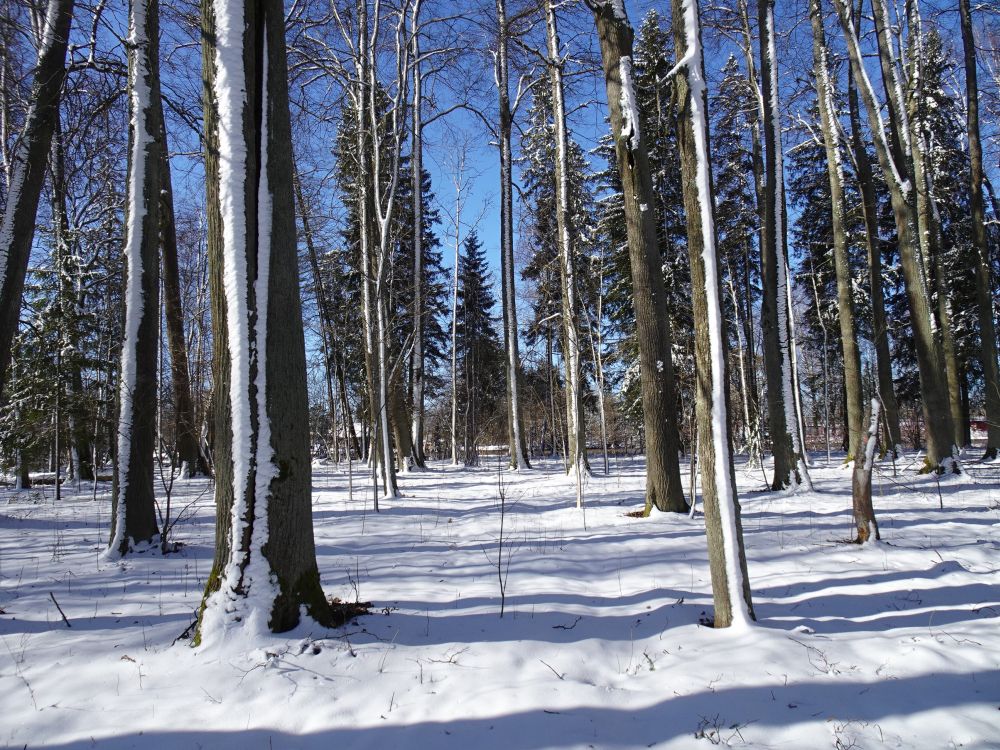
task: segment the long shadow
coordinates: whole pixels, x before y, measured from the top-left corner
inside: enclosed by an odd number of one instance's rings
[[[538,750],[588,746],[606,748],[646,747],[688,735],[692,747],[701,745],[694,736],[704,720],[716,717],[722,728],[744,724],[741,734],[749,740],[767,741],[768,730],[812,723],[829,745],[831,727],[848,721],[870,723],[909,717],[925,711],[974,705],[995,705],[1000,698],[1000,672],[985,670],[967,675],[936,673],[878,682],[818,680],[733,687],[673,697],[642,708],[628,709],[592,706],[566,708],[541,704],[530,710],[485,717],[394,724],[392,714],[385,715],[385,723],[361,727],[354,726],[300,734],[280,730],[256,729],[241,731],[147,731],[106,738],[90,737],[73,742],[44,745],[51,750],[84,750],[95,747],[111,750],[154,747],[210,747],[222,750],[281,748],[285,750],[351,750],[397,748],[476,748],[480,750]],[[920,739],[929,746],[949,746],[948,727],[942,726],[938,737],[923,729]]]
[[[841,633],[871,631],[886,631],[900,627],[923,627],[950,624],[961,621],[1000,616],[1000,591],[993,585],[977,583],[952,586],[858,594],[824,594],[795,602],[759,602],[758,613],[765,622],[780,617],[791,627],[805,623],[819,633]],[[921,612],[909,612],[916,609]]]

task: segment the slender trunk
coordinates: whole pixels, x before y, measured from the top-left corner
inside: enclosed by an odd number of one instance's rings
[[[762,322],[769,419],[774,465],[773,490],[800,483],[809,484],[809,477],[802,457],[796,413],[791,357],[784,190],[773,13],[774,0],[758,0],[758,20],[760,37],[761,85],[765,163],[765,179],[761,253],[763,287]]]
[[[729,428],[729,382],[725,355],[726,337],[721,288],[721,271],[717,256],[708,125],[707,96],[697,0],[672,0],[674,45],[678,59],[683,63],[675,80],[678,144],[681,158],[695,327],[696,397],[698,452],[715,611],[714,626],[746,625],[754,617],[747,571]]]
[[[893,379],[883,287],[882,261],[877,200],[872,169],[861,127],[860,109],[853,71],[848,67],[848,97],[851,127],[852,147],[861,194],[870,282],[872,317],[872,328],[875,347],[878,395],[887,428],[887,447],[895,457],[902,444],[899,415]]]
[[[854,463],[852,482],[853,516],[857,535],[855,539],[856,543],[864,543],[873,538],[878,541],[880,535],[872,503],[871,486],[871,478],[875,452],[878,442],[879,416],[880,403],[875,398],[870,401],[870,422],[864,442],[864,454],[857,457]]]
[[[997,352],[997,334],[993,309],[990,256],[985,224],[985,210],[983,194],[983,164],[979,120],[978,86],[975,45],[969,0],[958,0],[963,42],[967,103],[967,129],[970,163],[970,200],[973,246],[975,251],[977,312],[980,334],[979,356],[984,374],[985,408],[987,423],[987,441],[984,458],[995,459],[1000,451],[1000,370]]]
[[[423,274],[423,160],[422,83],[419,37],[419,20],[420,4],[419,0],[412,5],[411,33],[413,50],[413,75],[411,147],[411,163],[413,187],[413,229],[414,277],[413,317],[412,384],[411,440],[412,444],[412,458],[417,466],[423,467],[425,463],[424,446],[424,402],[425,380],[424,375]]]
[[[459,462],[458,451],[458,387],[457,350],[459,273],[461,243],[460,238],[462,199],[462,192],[460,183],[456,181],[455,239],[452,296],[451,355],[451,457],[453,466],[457,466]]]
[[[130,7],[129,80],[130,118],[125,247],[126,277],[125,300],[125,330],[121,353],[121,370],[118,394],[118,439],[117,462],[113,483],[111,537],[107,554],[112,557],[126,554],[135,543],[150,542],[157,533],[153,476],[153,458],[156,447],[157,368],[159,345],[159,219],[160,210],[162,131],[158,109],[154,104],[160,97],[158,62],[158,0],[133,0]]]
[[[59,115],[57,111],[50,152],[51,189],[53,221],[58,257],[60,324],[63,349],[74,352],[71,362],[63,364],[68,368],[66,383],[69,388],[67,410],[71,454],[76,460],[71,462],[72,477],[78,480],[93,480],[94,474],[91,458],[92,447],[87,426],[81,359],[77,350],[82,343],[76,322],[83,314],[83,297],[80,265],[73,257],[79,255],[75,242],[71,248],[71,236],[67,207],[63,144]],[[67,287],[71,276],[73,280],[73,289]]]
[[[511,138],[513,119],[510,97],[508,47],[509,43],[509,31],[505,0],[495,0],[498,25],[498,37],[496,61],[496,79],[499,97],[499,122],[501,201],[501,275],[504,334],[507,353],[507,401],[510,465],[515,470],[531,468],[524,450],[521,409],[519,395],[520,359],[514,276],[513,223],[513,191]]]
[[[844,199],[842,157],[834,92],[829,65],[829,53],[823,25],[823,14],[820,0],[810,0],[810,15],[813,33],[814,72],[830,189],[834,263],[837,287],[837,305],[843,361],[848,435],[848,459],[860,460],[863,436],[863,387],[860,356],[854,322],[854,309],[847,232],[844,215],[845,206]]]
[[[18,327],[22,293],[34,236],[37,210],[65,73],[65,58],[74,2],[70,0],[50,0],[44,23],[29,103],[20,137],[12,155],[6,201],[0,227],[0,395],[4,390],[13,340]]]
[[[647,461],[646,514],[654,507],[663,512],[685,512],[689,509],[684,497],[678,458],[680,440],[677,419],[675,378],[672,357],[672,338],[666,303],[666,293],[657,238],[651,174],[646,147],[640,138],[638,112],[632,75],[633,31],[626,16],[617,16],[611,4],[601,4],[593,10],[600,42],[610,116],[616,148],[616,158],[624,192],[624,205],[633,291],[632,302],[635,311]]]
[[[560,258],[562,297],[562,321],[564,332],[564,364],[566,372],[566,392],[567,426],[569,442],[569,469],[579,472],[586,468],[586,435],[583,408],[582,380],[579,333],[579,309],[572,221],[569,209],[568,143],[560,51],[556,19],[551,0],[547,0],[545,5],[547,32],[549,73],[552,92],[554,125],[556,148],[556,219]],[[578,506],[582,503],[578,481]]]
[[[853,10],[846,0],[834,0],[847,45],[850,62],[868,117],[880,164],[888,184],[899,243],[900,256],[909,308],[922,395],[922,406],[927,435],[926,470],[944,471],[952,463],[950,415],[946,384],[941,370],[940,337],[932,318],[919,241],[915,236],[916,222],[912,185],[906,163],[897,160],[896,153],[903,152],[900,142],[902,129],[897,126],[893,128],[892,147],[887,141],[879,106],[865,69],[853,19]],[[880,0],[873,0],[877,19],[884,9]]]
[[[171,381],[176,423],[176,452],[182,468],[182,475],[210,475],[211,470],[199,448],[197,424],[192,403],[186,340],[183,321],[184,316],[181,300],[175,218],[174,214],[172,186],[165,127],[162,117],[162,103],[158,97],[152,104],[159,109],[161,150],[160,159],[161,188],[160,195],[160,232],[163,290],[166,328],[171,364]]]

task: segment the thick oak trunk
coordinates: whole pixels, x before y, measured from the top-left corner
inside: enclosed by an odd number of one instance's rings
[[[332,621],[332,610],[321,589],[313,539],[305,352],[299,293],[283,9],[280,0],[251,0],[245,3],[205,0],[202,4],[209,240],[215,338],[216,500],[218,512],[215,561],[209,578],[199,623],[199,638],[217,642],[236,629],[285,631],[297,625],[303,610],[323,624]]]
[[[654,507],[661,511],[685,512],[688,507],[684,497],[678,458],[680,440],[677,419],[675,378],[671,352],[671,332],[666,303],[666,293],[657,238],[652,182],[646,148],[640,137],[638,122],[633,120],[638,111],[626,114],[622,103],[636,102],[632,77],[633,29],[626,18],[617,18],[610,4],[594,6],[594,16],[601,47],[602,60],[618,167],[622,182],[638,346],[647,465],[646,514]]]

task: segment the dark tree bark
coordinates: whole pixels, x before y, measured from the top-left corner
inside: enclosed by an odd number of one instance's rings
[[[159,167],[161,180],[160,201],[160,235],[164,313],[171,366],[171,381],[175,415],[175,451],[183,472],[186,468],[188,476],[211,476],[211,468],[200,449],[197,424],[191,394],[186,338],[184,328],[180,286],[176,230],[171,175],[165,127],[162,114],[162,102],[158,97],[152,104],[159,109],[161,150]]]
[[[635,101],[634,85],[631,76],[634,34],[628,18],[617,18],[611,4],[589,0],[588,4],[593,12],[600,42],[609,109],[618,167],[622,182],[638,344],[647,465],[646,514],[654,507],[663,512],[686,512],[688,508],[679,471],[679,433],[677,419],[675,379],[671,353],[671,331],[667,312],[665,287],[657,238],[654,195],[646,147],[640,138],[639,123],[632,121],[633,114],[629,113],[627,127],[623,106],[623,86],[628,88],[628,101]]]
[[[511,140],[513,123],[513,111],[510,96],[509,69],[509,23],[505,0],[495,0],[498,28],[496,67],[499,100],[498,129],[500,153],[501,233],[501,275],[504,340],[507,353],[506,372],[507,395],[508,436],[511,469],[530,468],[525,451],[520,400],[520,356],[516,309],[513,236],[513,189]]]
[[[74,4],[72,0],[50,0],[44,24],[43,40],[33,78],[30,101],[18,145],[13,155],[6,203],[0,227],[0,395],[4,390],[12,343],[17,330],[23,289],[35,228],[36,215],[65,73],[65,57]]]
[[[898,409],[893,378],[883,286],[882,260],[877,201],[873,173],[862,131],[857,89],[852,69],[848,68],[848,97],[851,127],[852,148],[862,199],[862,206],[870,281],[873,335],[875,344],[878,391],[882,414],[887,428],[886,447],[895,457],[902,443]]]
[[[873,136],[880,165],[887,181],[897,232],[901,262],[910,314],[922,396],[922,406],[927,435],[926,470],[943,471],[952,461],[952,435],[949,403],[941,353],[940,336],[936,333],[927,292],[927,281],[920,244],[916,235],[917,218],[909,165],[897,155],[905,152],[901,144],[905,129],[890,119],[891,143],[887,140],[879,106],[866,72],[853,18],[853,10],[846,0],[833,0],[845,38],[852,71],[858,84]],[[873,0],[876,18],[883,17],[884,7],[879,0]],[[893,76],[893,67],[890,63],[886,67]],[[890,107],[890,111],[898,111],[900,107]],[[878,26],[884,32],[884,23]]]
[[[717,255],[708,125],[708,105],[697,0],[671,0],[676,57],[684,62],[674,82],[678,139],[682,170],[695,327],[696,407],[699,458],[713,595],[715,628],[748,623],[754,616],[747,570],[729,430],[729,382],[725,352],[727,339],[723,313],[720,266]]]
[[[976,256],[976,300],[981,343],[979,353],[984,375],[985,407],[987,422],[987,443],[984,459],[996,458],[1000,449],[1000,370],[997,353],[997,334],[993,309],[990,255],[985,226],[985,210],[983,194],[983,164],[979,120],[978,83],[975,45],[969,0],[958,0],[963,42],[967,100],[967,128],[970,162],[970,192],[972,235]]]
[[[831,199],[831,215],[838,312],[844,372],[844,397],[847,426],[845,435],[849,460],[853,459],[855,466],[866,464],[863,419],[863,387],[860,356],[854,322],[854,308],[847,236],[844,218],[845,211],[841,149],[835,100],[835,88],[831,79],[821,0],[810,0],[809,12],[813,33],[814,74],[826,157]],[[870,464],[867,471],[854,471],[852,486],[853,504],[859,542],[866,542],[873,526],[877,531],[871,497]],[[875,422],[872,439],[877,439],[878,408],[874,410]]]
[[[154,105],[160,96],[158,57],[158,0],[132,0],[130,8],[129,76],[130,116],[125,248],[126,273],[125,298],[125,329],[121,355],[121,373],[118,391],[118,436],[112,496],[113,506],[109,555],[125,555],[136,543],[152,541],[158,533],[155,506],[154,479],[154,453],[156,449],[156,428],[159,337],[159,239],[162,133],[159,108]]]
[[[785,206],[779,115],[777,104],[777,77],[773,33],[773,0],[758,0],[758,25],[760,40],[760,78],[763,107],[763,133],[765,164],[765,178],[763,216],[761,240],[761,265],[763,288],[761,319],[767,389],[768,415],[774,465],[772,488],[776,490],[801,482],[808,484],[809,480],[799,441],[793,390],[795,386],[792,372],[791,327],[788,294]]]
[[[198,638],[222,639],[229,630],[244,628],[283,632],[299,624],[301,609],[321,623],[330,623],[334,612],[323,594],[315,556],[311,509],[311,479],[304,337],[299,293],[283,8],[280,0],[250,0],[244,3],[206,0],[202,4],[206,163],[208,182],[209,253],[214,314],[216,403],[216,501],[218,510],[215,559],[199,619]]]

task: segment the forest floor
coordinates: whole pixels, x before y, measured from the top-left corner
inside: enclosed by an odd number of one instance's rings
[[[575,488],[555,461],[520,474],[440,465],[399,478],[403,497],[372,511],[370,478],[355,464],[352,499],[345,466],[315,466],[314,517],[318,563],[328,595],[372,602],[371,614],[332,632],[311,623],[244,648],[194,649],[181,636],[193,620],[213,556],[214,513],[211,486],[205,479],[175,484],[172,505],[185,510],[173,533],[179,552],[135,554],[119,564],[101,561],[109,519],[108,487],[70,491],[56,505],[51,486],[20,493],[0,491],[0,745],[15,748],[439,748],[479,749],[752,747],[757,748],[1000,748],[1000,464],[970,465],[966,474],[940,481],[914,474],[915,458],[879,466],[873,493],[883,541],[863,546],[844,543],[851,533],[850,473],[814,455],[814,492],[765,493],[762,471],[738,468],[749,571],[758,623],[747,630],[715,630],[700,624],[712,611],[703,518],[658,514],[646,520],[625,515],[642,506],[642,460],[612,460],[611,473],[586,479],[584,511],[575,508]]]

